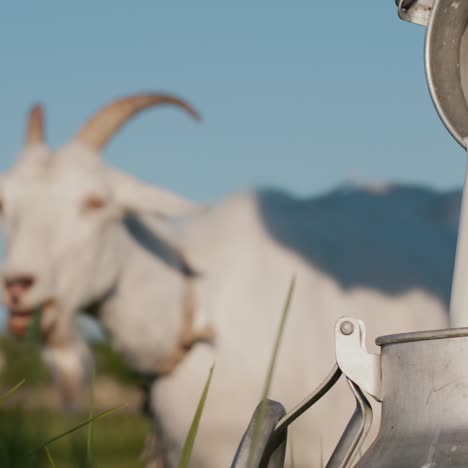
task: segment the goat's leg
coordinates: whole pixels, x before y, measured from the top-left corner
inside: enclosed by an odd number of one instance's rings
[[[152,409],[150,391],[154,379],[148,378],[142,386],[143,399],[141,407],[142,413],[153,421],[154,426],[152,431],[145,439],[143,452],[141,458],[146,464],[146,468],[169,468],[165,455],[164,445],[163,445],[160,426]]]

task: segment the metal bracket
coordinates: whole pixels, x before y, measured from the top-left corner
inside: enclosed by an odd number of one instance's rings
[[[433,9],[434,0],[395,0],[396,4],[398,8],[398,14],[400,19],[417,24],[424,26],[427,26]]]
[[[357,384],[348,379],[348,383],[356,401],[356,408],[345,430],[327,464],[325,468],[351,468],[368,433],[372,422],[372,409],[367,399]],[[281,455],[282,446],[286,444],[287,430],[288,426],[325,395],[336,383],[342,374],[342,370],[335,364],[328,376],[307,398],[287,414],[278,422],[265,447],[258,468],[270,468],[281,466],[276,464]],[[231,465],[235,467],[244,468],[244,465]]]
[[[265,428],[262,432],[262,442],[259,449],[255,453],[256,466],[263,468],[281,467],[284,462],[284,450],[286,443],[288,426],[325,395],[336,383],[343,373],[346,377],[356,400],[356,409],[326,467],[327,468],[351,468],[363,442],[370,428],[372,420],[372,409],[362,390],[366,391],[378,401],[381,401],[381,378],[380,355],[368,353],[365,343],[366,337],[366,329],[363,322],[352,317],[343,317],[337,321],[335,331],[337,362],[325,380],[301,403],[280,419],[283,407],[275,402],[267,402],[272,413],[267,419]],[[246,454],[250,449],[251,439],[257,415],[258,408],[238,450],[232,467],[244,468]],[[276,410],[276,406],[280,407],[280,411]],[[274,421],[278,422],[274,428]]]
[[[341,369],[335,364],[333,368],[327,377],[312,393],[298,405],[285,415],[278,423],[267,444],[260,462],[259,468],[270,468],[269,462],[270,458],[283,443],[286,435],[288,426],[292,423],[326,394],[336,383],[342,375]]]
[[[359,386],[378,401],[381,402],[381,368],[380,355],[367,352],[366,345],[366,329],[365,325],[362,321],[352,317],[343,317],[337,321],[335,328],[336,352],[336,359],[339,367],[346,376],[353,382]]]
[[[282,404],[272,400],[267,400],[259,403],[238,448],[234,459],[231,468],[241,468],[258,467],[263,453],[268,449],[268,458],[265,463],[266,468],[283,468],[287,438],[287,428],[282,431],[274,446],[270,442],[275,428],[286,412]],[[257,433],[257,425],[261,422],[262,425]],[[255,449],[253,453],[250,452]]]
[[[362,446],[371,427],[372,421],[372,408],[360,388],[353,382],[348,379],[346,380],[356,400],[356,406],[355,410],[326,466],[326,468],[350,468],[354,466],[354,462]]]

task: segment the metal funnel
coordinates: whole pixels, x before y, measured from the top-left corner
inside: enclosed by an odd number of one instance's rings
[[[427,26],[425,50],[425,60],[427,81],[434,104],[441,119],[449,131],[459,144],[466,148],[468,135],[468,35],[467,31],[468,17],[468,2],[464,0],[397,0],[400,19]]]
[[[428,85],[433,101],[441,120],[458,143],[467,150],[468,138],[468,8],[468,0],[396,0],[399,15],[401,19],[426,26],[425,61]],[[450,306],[450,323],[452,327],[468,327],[468,168],[465,180],[461,210]]]

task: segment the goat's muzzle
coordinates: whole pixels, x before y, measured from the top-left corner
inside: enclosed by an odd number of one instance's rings
[[[56,301],[50,298],[39,306],[27,309],[15,308],[9,308],[9,313],[8,326],[10,333],[14,336],[19,338],[23,337],[27,334],[30,327],[31,327],[36,314],[41,314],[40,320],[41,324],[40,326],[42,335],[47,334],[54,325],[57,317],[56,310]]]
[[[31,310],[21,310],[17,309],[15,310],[10,310],[9,312],[8,327],[11,334],[17,337],[24,337],[27,333],[32,323],[34,316],[34,312]]]

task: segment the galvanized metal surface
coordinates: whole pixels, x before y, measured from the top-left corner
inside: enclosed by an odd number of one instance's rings
[[[265,403],[264,414],[261,428],[251,462],[251,467],[258,467],[263,453],[270,438],[279,420],[284,416],[286,412],[282,404],[272,400],[267,400]],[[256,426],[259,421],[260,410],[262,403],[259,403],[253,415],[249,425],[241,441],[234,458],[231,468],[248,468],[250,453],[253,448]],[[269,463],[265,466],[268,468],[282,468],[284,463],[287,435],[287,431],[283,431],[280,441],[270,455]]]
[[[468,466],[468,367],[466,359],[468,355],[468,336],[453,336],[448,338],[424,339],[417,341],[398,341],[382,345],[382,392],[383,398],[381,426],[377,439],[354,468],[401,468],[430,467],[459,468]]]
[[[434,104],[441,119],[449,131],[459,144],[466,148],[465,140],[468,136],[468,107],[462,77],[465,77],[468,57],[466,34],[466,29],[468,18],[468,2],[464,0],[435,0],[427,31],[425,52],[426,72],[429,88]]]
[[[370,428],[372,420],[372,410],[368,401],[361,390],[355,383],[348,379],[348,383],[356,401],[356,408],[345,430],[327,464],[325,468],[351,468],[356,458]],[[278,458],[274,458],[279,449],[285,444],[285,437],[288,426],[328,392],[338,380],[342,373],[336,364],[327,377],[315,391],[307,398],[279,421],[274,431],[266,444],[259,448],[262,452],[260,463],[252,466],[260,468],[276,468]],[[258,450],[255,458],[258,459]]]
[[[336,364],[326,378],[313,392],[299,404],[289,412],[278,422],[275,432],[280,432],[285,429],[321,398],[334,386],[342,374],[341,370]]]
[[[449,329],[426,331],[406,333],[387,335],[378,337],[375,341],[377,345],[381,346],[391,344],[425,340],[434,340],[459,337],[468,337],[468,328],[452,328]]]
[[[336,322],[335,329],[336,360],[340,368],[347,377],[358,385],[365,391],[374,397],[377,401],[381,401],[381,385],[380,356],[368,352],[366,346],[366,327],[362,321],[352,317],[343,317]]]
[[[464,327],[468,326],[468,290],[467,286],[468,282],[468,185],[467,181],[468,171],[468,165],[465,179],[460,214],[455,262],[453,275],[449,315],[450,319],[450,326],[455,327]]]
[[[348,379],[348,383],[356,401],[356,408],[345,430],[327,464],[325,468],[351,468],[355,461],[370,429],[372,421],[372,409],[368,401],[359,387],[355,383]]]
[[[468,108],[464,80],[468,58],[468,45],[466,37],[466,28],[468,20],[468,3],[464,0],[395,0],[398,10],[399,17],[404,20],[427,26],[425,53],[426,74],[429,88],[434,104],[441,119],[449,131],[459,144],[466,148],[465,140],[468,136]]]
[[[432,12],[434,0],[396,0],[395,2],[398,8],[398,12],[399,16],[402,20],[408,21],[420,25],[427,26]]]
[[[331,389],[339,379],[342,374],[341,370],[335,365],[325,380],[305,399],[278,422],[275,429],[261,453],[261,460],[259,464],[259,468],[270,468],[269,461],[271,456],[283,442],[285,432],[288,426],[292,423]]]

